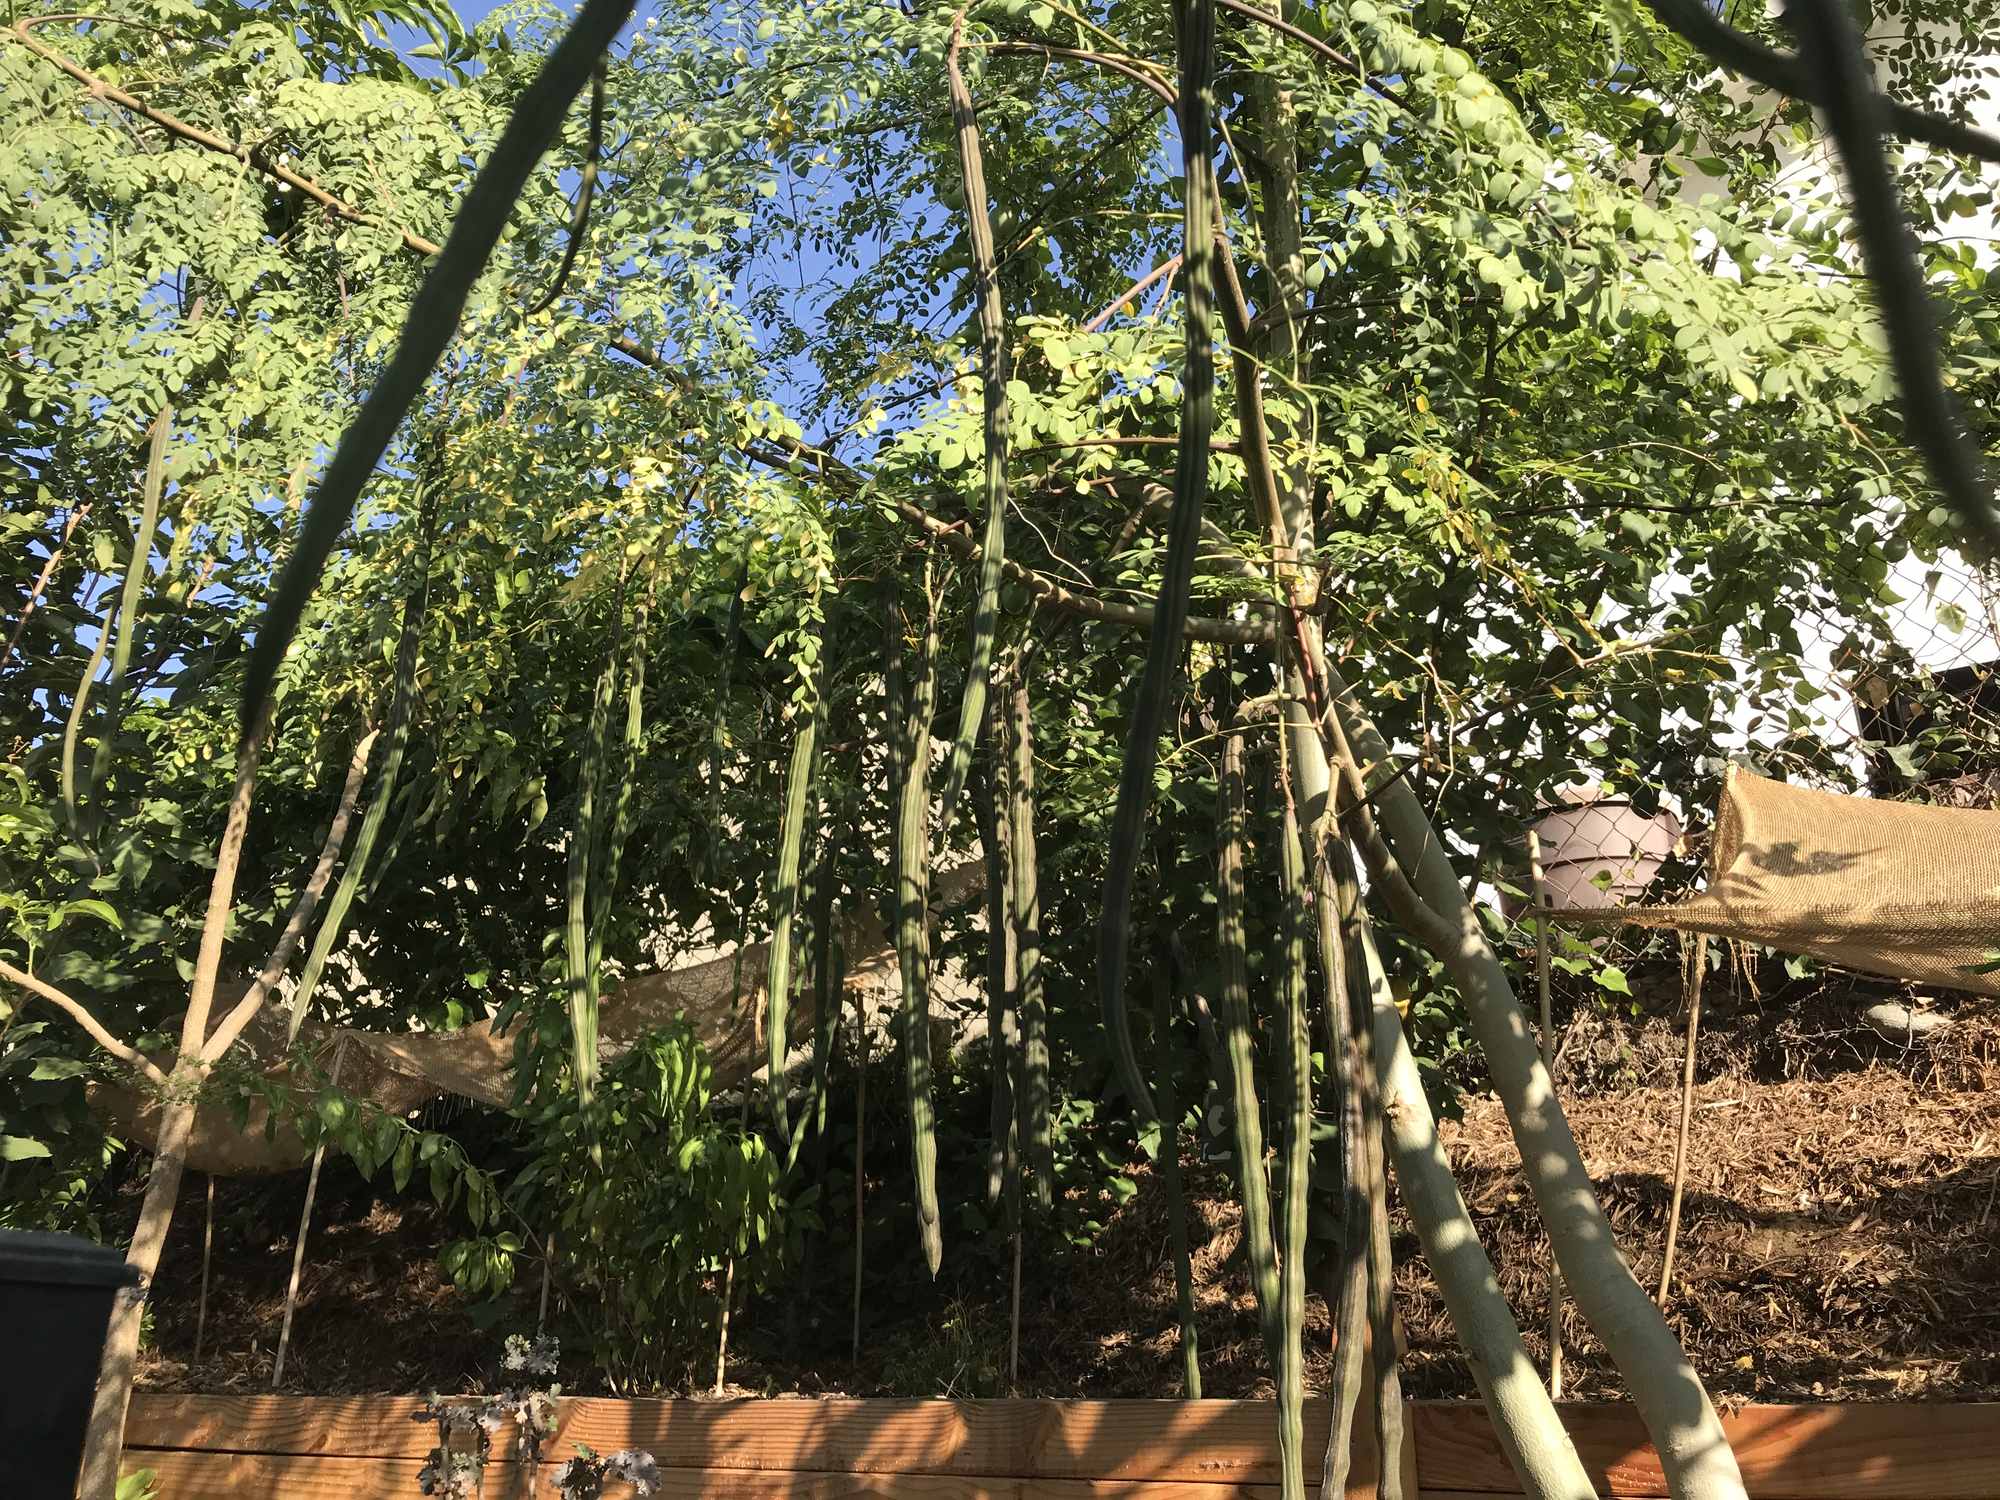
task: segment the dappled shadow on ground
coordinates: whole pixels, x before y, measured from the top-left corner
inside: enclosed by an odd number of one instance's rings
[[[1922,1085],[1902,1071],[1877,1067],[1828,1079],[1761,1085],[1730,1075],[1698,1086],[1689,1156],[1688,1191],[1669,1318],[1715,1392],[1762,1400],[1844,1397],[1961,1398],[1990,1395],[2000,1381],[2000,1091],[1954,1091]],[[1671,1182],[1677,1091],[1653,1088],[1565,1103],[1585,1158],[1633,1270],[1647,1287],[1656,1286]],[[1446,1134],[1454,1164],[1536,1358],[1545,1359],[1546,1278],[1540,1230],[1497,1104],[1479,1099]],[[1428,1279],[1415,1264],[1404,1268],[1402,1301],[1421,1387],[1454,1385],[1458,1363]],[[1573,1310],[1565,1327],[1567,1388],[1579,1396],[1613,1396],[1622,1388]]]
[[[1713,1391],[1742,1398],[1992,1398],[2000,1387],[2000,1077],[1991,1030],[1953,1044],[1958,1052],[1889,1056],[1868,1039],[1775,1052],[1769,1023],[1755,1031],[1720,1023],[1703,1051],[1684,1229],[1670,1317]],[[737,1317],[729,1386],[739,1394],[1006,1395],[1007,1260],[997,1235],[955,1234],[936,1283],[917,1265],[903,1186],[895,1177],[872,1182],[862,1360],[849,1357],[847,1214],[838,1195],[827,1210],[834,1231],[813,1268]],[[534,1327],[535,1267],[510,1300],[481,1312],[456,1296],[435,1269],[437,1249],[463,1231],[413,1196],[399,1198],[329,1161],[304,1279],[285,1387],[314,1393],[457,1391],[492,1382],[501,1334]],[[1180,1393],[1180,1362],[1163,1193],[1156,1175],[1132,1169],[1137,1191],[1085,1243],[1031,1242],[1024,1263],[1021,1394],[1168,1397]],[[203,1218],[202,1179],[190,1173],[161,1273],[143,1383],[156,1389],[267,1390],[305,1174],[267,1180],[221,1184],[207,1355],[191,1366]],[[1657,1278],[1677,1113],[1670,1049],[1649,1031],[1628,1034],[1624,1061],[1601,1067],[1576,1046],[1590,1093],[1568,1067],[1561,1086],[1587,1165],[1632,1267],[1649,1288]],[[1544,1359],[1545,1265],[1542,1237],[1497,1104],[1470,1097],[1465,1121],[1444,1127],[1452,1160],[1536,1360]],[[1269,1396],[1269,1369],[1247,1287],[1229,1173],[1188,1160],[1205,1394]],[[1398,1216],[1399,1304],[1411,1345],[1406,1380],[1413,1395],[1466,1396],[1473,1390],[1413,1235]],[[1581,1398],[1617,1397],[1623,1390],[1573,1311],[1566,1326],[1568,1390]],[[1317,1294],[1307,1309],[1308,1382],[1325,1387],[1329,1323]],[[604,1393],[603,1380],[572,1357],[561,1376],[573,1392]],[[907,1154],[871,1139],[870,1157],[895,1170]],[[706,1390],[711,1363],[678,1390]],[[1650,1081],[1618,1086],[1617,1067]]]

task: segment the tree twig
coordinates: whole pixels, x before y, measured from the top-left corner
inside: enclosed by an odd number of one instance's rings
[[[0,977],[51,1003],[71,1018],[109,1054],[140,1072],[153,1083],[163,1087],[167,1082],[167,1075],[142,1054],[114,1036],[86,1006],[55,986],[0,958]]]
[[[371,728],[361,735],[354,746],[344,785],[325,839],[310,876],[295,902],[286,924],[263,967],[243,997],[202,1045],[201,1056],[206,1063],[218,1061],[257,1013],[289,963],[330,880],[357,803],[377,731]]]
[[[77,525],[90,511],[92,502],[84,501],[71,511],[66,521],[60,538],[42,567],[23,607],[21,615],[9,637],[4,649],[0,651],[0,669],[4,669],[17,647],[31,616],[37,607],[50,579],[60,560]]]

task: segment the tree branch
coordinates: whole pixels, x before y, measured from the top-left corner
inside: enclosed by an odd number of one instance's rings
[[[111,1034],[84,1005],[63,991],[4,960],[0,960],[0,976],[56,1006],[68,1015],[107,1052],[140,1072],[156,1085],[164,1086],[167,1080],[166,1074],[142,1054]]]
[[[149,105],[95,75],[53,47],[30,35],[32,27],[73,18],[64,15],[25,18],[3,33],[83,85],[93,97],[107,100],[184,140],[215,153],[244,162],[268,176],[286,184],[343,220],[368,227],[393,228],[406,247],[428,257],[439,253],[440,245],[345,202],[315,181],[263,156],[252,148],[231,141]]]
[[[1780,52],[1722,22],[1699,0],[1647,0],[1658,20],[1716,63],[1790,97],[1825,108],[1832,94],[1828,74],[1807,66],[1802,56]],[[1888,128],[1897,135],[1948,151],[2000,163],[2000,138],[1976,128],[1885,98],[1881,104]]]
[[[202,1062],[211,1064],[221,1058],[261,1008],[295,952],[329,882],[360,795],[377,730],[370,728],[357,739],[340,798],[319,856],[264,967],[241,1000],[202,1045]]]

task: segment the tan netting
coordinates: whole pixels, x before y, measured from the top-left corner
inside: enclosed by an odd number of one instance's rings
[[[486,1020],[449,1033],[383,1033],[306,1021],[295,1052],[287,1045],[285,1011],[274,1003],[260,1011],[230,1054],[232,1063],[250,1067],[281,1086],[308,1088],[312,1071],[331,1072],[338,1060],[340,1090],[399,1116],[441,1095],[459,1096],[498,1109],[510,1105],[514,1090],[514,1035],[497,1035]],[[767,944],[746,945],[739,965],[734,951],[667,971],[633,976],[612,988],[600,1003],[600,1053],[606,1062],[616,1059],[643,1035],[686,1016],[710,1056],[715,1086],[726,1087],[754,1073],[765,1061],[754,1019],[763,1002]],[[282,1119],[273,1132],[267,1104],[254,1098],[243,1127],[228,1103],[204,1104],[198,1113],[188,1164],[218,1175],[253,1175],[288,1170],[305,1162],[310,1149]],[[860,995],[896,987],[899,972],[895,952],[870,902],[839,913],[848,993]],[[103,1082],[90,1088],[91,1108],[114,1134],[150,1147],[157,1138],[159,1100],[151,1092],[130,1084]],[[976,860],[939,872],[933,883],[933,906],[962,902],[983,890],[983,866]],[[808,1035],[816,1017],[811,992],[803,989],[792,997],[790,1031],[795,1038]],[[950,998],[966,986],[947,966],[935,970],[934,996]],[[217,1025],[244,991],[242,987],[216,998]]]
[[[1556,910],[1558,919],[1597,924],[1615,922],[1706,933],[1818,957],[1864,973],[1910,980],[1930,986],[2000,996],[2000,975],[1967,972],[2000,951],[2000,812],[1941,807],[1828,793],[1794,786],[1731,767],[1720,801],[1708,889],[1693,898],[1666,906]]]

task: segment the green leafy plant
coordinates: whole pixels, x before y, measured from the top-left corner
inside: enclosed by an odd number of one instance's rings
[[[623,1383],[667,1379],[683,1368],[712,1325],[716,1302],[706,1283],[733,1257],[737,1285],[760,1290],[782,1262],[796,1221],[780,1193],[782,1161],[761,1136],[713,1116],[709,1061],[687,1022],[647,1034],[603,1074],[594,1133],[571,1092],[536,1107],[524,1118],[525,1163],[505,1186],[505,1197],[517,1224],[538,1226],[556,1245],[555,1281],[599,1364]],[[442,1262],[465,1292],[491,1294],[510,1286],[525,1242],[514,1232],[492,1232],[448,1245]]]

